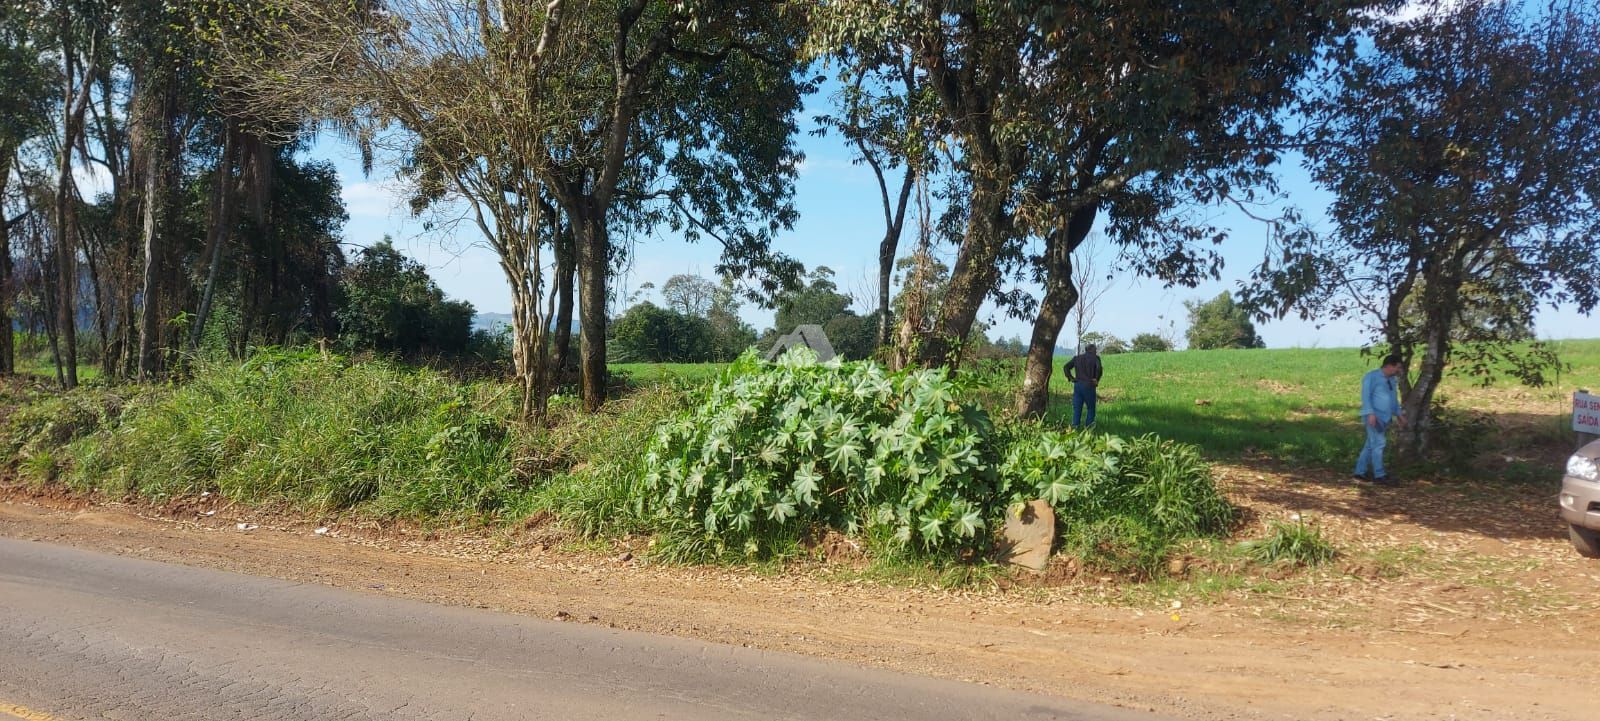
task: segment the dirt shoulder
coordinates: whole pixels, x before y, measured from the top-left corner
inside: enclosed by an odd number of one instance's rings
[[[439,534],[337,521],[313,521],[196,498],[160,507],[99,503],[0,487],[0,534],[145,558],[425,600],[838,659],[907,672],[972,681],[1196,718],[1391,719],[1591,719],[1593,662],[1600,633],[1600,566],[1570,554],[1542,489],[1482,489],[1421,483],[1393,491],[1358,488],[1333,477],[1275,471],[1262,467],[1221,467],[1222,484],[1258,524],[1295,514],[1313,519],[1349,554],[1342,562],[1320,571],[1217,579],[1139,587],[1083,576],[1053,582],[956,591],[891,586],[825,566],[791,568],[780,574],[720,568],[670,568],[647,563],[625,547],[589,547],[567,544],[556,530],[536,524],[509,530]]]

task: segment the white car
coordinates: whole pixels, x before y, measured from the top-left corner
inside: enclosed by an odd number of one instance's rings
[[[1581,555],[1591,558],[1600,558],[1600,439],[1585,445],[1569,458],[1559,497],[1560,517],[1569,524],[1569,535],[1572,543]]]

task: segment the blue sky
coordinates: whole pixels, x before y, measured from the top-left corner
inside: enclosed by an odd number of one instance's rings
[[[775,246],[811,267],[823,264],[833,269],[841,289],[863,299],[875,297],[876,250],[883,228],[881,199],[869,168],[852,164],[850,152],[836,136],[818,138],[809,134],[810,118],[826,108],[826,94],[810,97],[799,143],[807,158],[797,181],[795,202],[800,218],[793,230],[780,237]],[[394,168],[378,165],[370,177],[362,175],[354,149],[335,137],[324,134],[305,156],[334,162],[340,174],[350,218],[344,233],[349,242],[365,246],[390,234],[400,249],[424,263],[449,296],[469,301],[481,312],[506,312],[511,307],[509,292],[492,252],[478,245],[479,235],[469,222],[448,230],[427,230],[422,221],[411,217],[394,190]],[[1225,290],[1234,290],[1265,251],[1267,227],[1232,207],[1205,210],[1214,223],[1229,230],[1230,239],[1220,246],[1225,262],[1221,279],[1192,288],[1164,288],[1161,283],[1120,273],[1099,303],[1091,329],[1127,339],[1140,332],[1173,330],[1180,342],[1186,325],[1185,300],[1210,298]],[[648,282],[658,287],[671,275],[690,272],[712,278],[720,247],[713,243],[689,244],[665,229],[637,238],[632,267],[619,281],[624,296]],[[1323,325],[1294,318],[1257,325],[1268,347],[1348,347],[1361,345],[1367,338],[1359,323],[1348,320]],[[1315,186],[1296,161],[1279,165],[1284,202],[1301,208],[1309,218],[1318,218],[1331,197]],[[1543,338],[1600,337],[1600,319],[1568,309],[1543,309],[1536,320],[1536,333]],[[990,337],[1030,336],[1031,325],[986,306],[979,319],[991,323]],[[746,306],[743,317],[759,330],[773,325],[772,311]],[[914,243],[914,230],[908,228],[901,249]],[[1070,332],[1064,332],[1059,346],[1071,347]],[[953,260],[954,248],[943,248],[946,262]],[[1101,262],[1109,262],[1115,251],[1105,250]]]

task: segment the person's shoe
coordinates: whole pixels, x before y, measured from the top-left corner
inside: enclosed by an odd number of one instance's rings
[[[1368,475],[1361,473],[1353,473],[1351,477],[1353,481],[1360,482],[1369,482],[1372,480]]]
[[[1389,475],[1378,477],[1371,478],[1371,482],[1377,485],[1388,487],[1393,487],[1398,486],[1398,480]]]

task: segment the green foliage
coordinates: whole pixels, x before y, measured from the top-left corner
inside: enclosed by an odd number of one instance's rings
[[[1268,535],[1261,539],[1244,542],[1241,547],[1253,560],[1266,564],[1284,563],[1301,566],[1316,566],[1331,560],[1337,556],[1337,551],[1316,527],[1307,524],[1301,519],[1292,523],[1276,520],[1271,523]]]
[[[462,353],[471,341],[471,324],[474,312],[470,303],[448,300],[420,263],[405,257],[386,239],[362,250],[356,261],[343,270],[340,280],[343,302],[337,313],[345,346],[354,350],[375,350],[409,356],[428,351],[446,354]]]
[[[755,345],[757,337],[753,328],[739,317],[738,312],[740,305],[731,276],[724,276],[712,295],[711,304],[705,316],[710,325],[713,345],[712,360],[724,362],[733,360]]]
[[[789,551],[797,540],[825,528],[864,538],[885,558],[931,555],[950,559],[986,549],[1009,502],[1039,497],[1056,507],[1065,549],[1103,567],[1155,574],[1175,541],[1226,532],[1234,510],[1219,494],[1197,449],[1148,437],[1128,440],[1102,435],[1056,433],[1028,423],[995,427],[984,411],[961,401],[975,375],[953,378],[941,370],[887,372],[873,362],[817,364],[808,353],[796,350],[770,366],[746,356],[706,390],[690,410],[662,426],[643,459],[643,477],[631,492],[640,522],[663,535],[663,553],[672,558],[768,557]]]
[[[860,316],[848,311],[834,317],[824,324],[824,331],[837,354],[847,360],[863,360],[871,357],[877,346],[876,335],[879,315],[876,310],[865,316]]]
[[[729,362],[757,343],[755,331],[737,315],[740,304],[731,278],[725,277],[719,285],[695,275],[681,274],[672,277],[662,286],[661,293],[668,307],[662,308],[647,302],[634,303],[626,312],[608,324],[608,357],[619,363],[676,363]],[[647,283],[640,291],[651,287]]]
[[[541,445],[564,449],[575,464],[573,468],[552,478],[531,499],[534,506],[552,511],[575,530],[589,536],[610,536],[649,530],[638,515],[634,499],[635,481],[646,473],[643,450],[656,437],[658,425],[682,412],[688,394],[661,383],[610,403],[597,414],[578,413],[576,407],[548,432],[553,436]]]
[[[87,385],[64,392],[40,393],[26,392],[15,410],[6,417],[0,447],[6,456],[18,463],[24,475],[40,481],[51,480],[57,475],[60,450],[67,445],[115,423],[127,402],[123,394],[102,387]]]
[[[1202,350],[1228,348],[1264,348],[1265,344],[1256,332],[1247,309],[1235,303],[1231,293],[1225,291],[1210,301],[1185,301],[1189,314],[1189,328],[1187,332],[1188,347],[1193,350]]]
[[[957,402],[960,385],[942,369],[890,373],[873,363],[817,363],[809,353],[797,349],[770,367],[747,354],[703,394],[693,409],[661,427],[645,458],[646,472],[634,493],[639,514],[665,533],[676,556],[693,558],[772,555],[801,535],[823,526],[879,540],[889,554],[924,552],[950,554],[982,545],[998,509],[991,426],[983,411]]]
[[[33,16],[24,4],[8,2],[0,5],[0,105],[8,109],[0,115],[0,167],[9,174],[12,153],[23,143],[48,129],[57,71],[50,63],[41,46],[48,40],[41,23],[43,19]],[[0,190],[9,181],[10,177],[0,176]]]
[[[825,266],[819,266],[810,273],[808,283],[799,289],[778,295],[774,331],[764,338],[766,348],[779,335],[790,333],[800,324],[814,324],[822,326],[835,352],[847,360],[860,360],[870,357],[876,348],[877,312],[864,317],[850,310],[851,298],[839,292],[833,280],[834,272]]]
[[[1181,540],[1225,534],[1234,518],[1234,509],[1216,489],[1210,470],[1196,447],[1147,436],[1131,439],[1097,434],[1036,431],[1014,441],[1000,471],[1012,499],[1044,498],[1055,510],[1064,550],[1095,565],[1112,570],[1156,574],[1172,544]]]
[[[658,307],[646,301],[633,306],[607,327],[611,336],[608,346],[609,356],[620,362],[703,362],[713,360],[714,347],[712,325],[705,319]]]
[[[1129,345],[1129,352],[1137,353],[1146,352],[1165,352],[1173,350],[1173,344],[1161,336],[1154,333],[1141,333],[1134,336]]]
[[[280,501],[331,511],[358,508],[381,515],[424,519],[463,513],[495,513],[517,495],[520,484],[513,465],[518,439],[507,420],[513,413],[508,396],[492,385],[456,385],[438,373],[381,362],[353,363],[312,353],[265,351],[240,364],[203,364],[190,382],[167,391],[149,393],[129,405],[118,424],[72,446],[74,486],[158,497],[211,491],[241,502]]]

